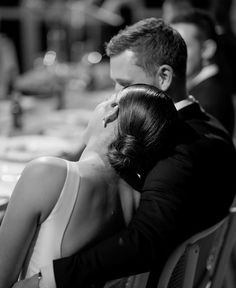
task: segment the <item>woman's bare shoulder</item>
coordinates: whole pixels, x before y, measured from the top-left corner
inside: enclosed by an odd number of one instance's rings
[[[48,168],[49,170],[53,169],[58,171],[66,168],[66,161],[63,159],[56,157],[47,156],[43,156],[43,157],[36,158],[27,163],[26,167],[24,168],[28,171],[27,172],[31,171],[35,173],[37,171],[40,173],[47,172]]]
[[[35,180],[44,179],[47,183],[52,182],[56,180],[60,181],[61,176],[66,172],[67,168],[67,166],[65,160],[59,158],[46,156],[44,157],[40,157],[33,160],[29,162],[28,163],[23,171],[22,175],[28,179],[26,180],[31,180],[29,179]]]
[[[64,185],[67,173],[67,165],[65,160],[59,158],[53,157],[41,157],[33,160],[28,163],[23,171],[21,176],[15,188],[13,193],[20,195],[21,199],[26,199],[30,198],[32,203],[37,203],[37,208],[44,212],[42,215],[43,219],[45,217],[55,204]],[[46,206],[49,209],[45,209]]]

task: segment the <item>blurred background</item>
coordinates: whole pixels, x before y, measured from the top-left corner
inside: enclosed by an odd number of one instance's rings
[[[2,37],[6,37],[11,41],[14,46],[16,59],[12,60],[18,62],[20,72],[22,73],[33,68],[36,59],[48,50],[55,50],[59,59],[65,61],[78,61],[78,59],[83,53],[96,50],[103,53],[104,42],[109,40],[111,36],[115,34],[123,27],[146,17],[153,16],[158,17],[162,17],[162,6],[165,0],[60,0],[0,0],[0,32]],[[198,0],[181,1],[177,0],[176,2],[193,2],[194,6],[213,11],[216,2],[221,2],[218,0]],[[232,1],[231,7],[226,16],[231,23],[233,32],[236,32],[236,15],[235,0]]]
[[[236,33],[236,0],[231,0],[227,11],[218,17],[219,12],[222,7],[226,7],[225,3],[216,9],[222,1],[216,0],[179,0],[175,1],[153,0],[1,0],[0,7],[0,99],[9,97],[13,86],[24,94],[47,94],[53,91],[57,93],[68,84],[92,90],[106,88],[111,84],[108,73],[108,62],[104,53],[104,44],[122,28],[139,20],[151,16],[169,18],[173,12],[165,2],[176,2],[181,9],[188,4],[208,10],[222,22],[222,18],[229,23],[233,32]]]
[[[236,0],[106,0],[0,0],[0,184],[1,192],[0,199],[5,203],[10,196],[13,188],[25,164],[33,158],[43,155],[53,155],[73,159],[74,153],[79,144],[83,130],[87,124],[93,108],[100,102],[112,94],[113,85],[109,76],[109,60],[105,55],[104,44],[122,28],[146,17],[163,17],[167,22],[180,11],[190,6],[204,9],[210,12],[216,21],[216,27],[219,35],[227,35],[227,42],[231,48],[230,59],[231,66],[235,69],[236,65]],[[234,79],[236,74],[231,73]],[[234,94],[233,101],[236,103]]]
[[[111,36],[115,34],[122,28],[138,20],[147,16],[160,16],[162,1],[154,1],[132,0],[128,1],[120,0],[121,1],[86,0],[1,0],[0,7],[0,31],[2,35],[8,37],[14,44],[16,51],[20,72],[24,72],[33,68],[36,59],[48,50],[54,50],[57,54],[58,60],[71,62],[78,61],[84,52],[95,51],[104,52],[103,47],[104,42],[109,40]]]
[[[236,112],[236,0],[104,0],[0,0],[0,192],[0,223],[14,187],[26,163],[36,157],[46,155],[57,156],[72,160],[79,145],[82,133],[87,124],[93,109],[97,104],[112,94],[113,85],[109,76],[109,60],[105,55],[104,44],[122,28],[146,17],[163,17],[167,22],[179,12],[192,6],[209,11],[215,20],[216,30],[223,40],[222,42],[229,60],[230,74],[234,85],[233,96],[234,109]],[[226,287],[235,287],[236,279],[235,271],[236,263],[236,248],[232,266],[232,272],[228,278],[230,284]],[[234,127],[233,139],[236,145],[236,132]]]

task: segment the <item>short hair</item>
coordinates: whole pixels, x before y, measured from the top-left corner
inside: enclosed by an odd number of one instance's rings
[[[187,11],[184,11],[175,16],[171,21],[171,24],[175,24],[182,23],[192,24],[197,27],[197,28],[199,32],[199,40],[204,40],[211,39],[217,42],[217,34],[216,32],[214,19],[212,17],[209,12],[206,11],[201,9],[194,8]]]
[[[136,65],[142,68],[147,74],[152,76],[156,74],[157,69],[160,65],[167,64],[171,66],[174,72],[174,75],[181,79],[185,79],[186,75],[186,68],[187,50],[186,45],[179,33],[161,19],[152,17],[150,18],[144,19],[122,30],[116,35],[112,37],[110,41],[106,45],[106,52],[109,57],[115,56],[127,50],[130,50],[134,52],[136,57]]]
[[[126,179],[134,179],[136,175],[145,176],[146,174],[158,160],[164,158],[174,146],[175,141],[176,125],[178,122],[178,114],[173,102],[169,96],[159,89],[153,86],[144,84],[136,84],[125,87],[120,93],[122,97],[119,102],[119,108],[117,134],[116,139],[109,145],[108,152],[108,158],[112,167],[115,169],[120,176]]]

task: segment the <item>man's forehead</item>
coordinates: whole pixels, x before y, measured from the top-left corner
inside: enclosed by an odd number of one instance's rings
[[[147,84],[153,84],[153,78],[152,76],[148,76],[146,72],[139,66],[136,63],[136,58],[135,53],[129,50],[125,50],[127,51],[121,53],[121,54],[111,57],[110,62],[110,75],[113,80],[117,83],[124,87],[129,85],[132,84],[142,83]]]
[[[128,49],[116,55],[112,56],[111,56],[110,60],[114,62],[118,61],[118,63],[121,59],[125,60],[127,60],[131,63],[135,64],[136,60],[136,57],[135,52],[134,52],[131,50]]]
[[[111,77],[114,73],[114,75],[118,75],[123,76],[120,78],[127,77],[125,76],[129,74],[129,71],[137,68],[135,55],[134,52],[130,51],[131,50],[127,50],[123,52],[110,58],[110,67]]]

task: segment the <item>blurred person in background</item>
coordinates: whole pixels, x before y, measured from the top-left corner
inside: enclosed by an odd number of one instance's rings
[[[222,53],[218,46],[218,40],[213,20],[208,12],[197,9],[186,10],[188,11],[179,12],[176,16],[172,18],[171,23],[172,27],[178,31],[186,42],[188,54],[187,63],[187,85],[188,93],[196,98],[204,109],[218,119],[233,137],[234,127],[234,108],[232,96],[231,81],[232,74],[221,61]]]
[[[230,136],[220,123],[202,110],[200,105],[186,92],[186,68],[187,50],[185,42],[179,33],[160,19],[148,18],[127,27],[112,38],[106,48],[107,54],[110,58],[110,75],[114,82],[117,91],[131,84],[142,83],[153,85],[166,92],[174,102],[181,120],[184,124],[186,130],[178,134],[178,141],[173,154],[161,160],[149,171],[144,179],[139,206],[128,227],[122,230],[111,237],[71,256],[53,261],[52,267],[48,267],[48,271],[54,271],[55,283],[54,287],[60,288],[71,287],[102,287],[106,281],[147,271],[151,271],[147,286],[152,288],[156,287],[160,273],[168,257],[175,247],[194,234],[214,224],[224,217],[227,213],[236,191],[235,174],[236,157],[234,145]],[[16,284],[14,287],[40,287],[36,276]],[[42,279],[48,277],[46,271],[42,275]]]
[[[218,36],[218,52],[217,50],[219,64],[222,66],[226,73],[225,80],[228,81],[228,89],[231,89],[231,94],[236,94],[236,83],[235,79],[236,69],[236,56],[235,52],[236,48],[236,38],[235,33],[232,28],[233,4],[233,0],[227,0],[225,1],[217,0],[164,0],[162,6],[162,15],[163,19],[167,22],[171,22],[173,18],[184,12],[195,8],[207,11],[211,16],[214,21],[216,32]]]
[[[211,16],[216,26],[216,32],[218,35],[218,44],[219,48],[223,54],[224,59],[221,61],[225,61],[233,75],[235,74],[236,61],[236,57],[234,52],[236,48],[236,37],[233,31],[232,26],[232,16],[233,0],[227,0],[225,1],[217,0],[164,0],[161,8],[162,10],[162,18],[167,22],[171,22],[173,17],[178,16],[178,14],[188,10],[194,8],[200,9],[208,12]],[[235,84],[234,77],[230,80],[232,81],[231,85],[235,94]]]
[[[177,111],[171,99],[157,88],[146,85],[133,85],[122,90],[117,96],[120,100],[118,106],[111,106],[109,100],[97,106],[90,121],[83,139],[86,143],[86,147],[83,152],[79,161],[73,162],[54,157],[42,157],[34,160],[27,164],[13,192],[0,228],[0,288],[10,288],[20,275],[20,279],[32,276],[51,263],[53,259],[67,256],[92,245],[128,225],[134,212],[139,204],[141,184],[146,173],[152,168],[154,164],[173,152],[176,142],[177,131],[182,130],[182,125],[179,121]],[[103,126],[103,120],[110,113],[117,114],[117,120]],[[136,190],[132,189],[122,178],[134,179]],[[52,287],[49,281],[43,279],[47,288]]]

